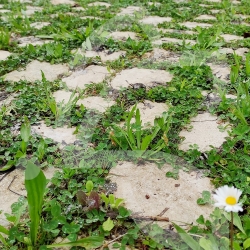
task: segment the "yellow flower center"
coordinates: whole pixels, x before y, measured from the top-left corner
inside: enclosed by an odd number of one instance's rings
[[[230,196],[226,198],[226,203],[229,205],[235,205],[237,202],[235,197]]]

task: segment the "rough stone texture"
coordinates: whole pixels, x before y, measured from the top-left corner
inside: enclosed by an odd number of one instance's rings
[[[110,76],[110,72],[108,71],[106,67],[100,66],[92,65],[83,70],[76,71],[71,75],[68,77],[62,79],[62,81],[64,81],[69,88],[74,89],[77,87],[81,88],[85,88],[86,84],[97,83],[104,81],[106,77]]]
[[[1,199],[0,210],[4,210],[3,211],[0,215],[0,225],[7,227],[11,224],[7,221],[4,215],[4,213],[10,213],[11,215],[11,206],[13,203],[18,201],[19,196],[8,189],[8,186],[11,184],[10,189],[17,193],[21,195],[26,195],[26,193],[24,183],[24,169],[17,168],[6,176],[0,183],[0,195]],[[44,170],[43,171],[47,179],[52,179],[53,175],[56,170],[55,168],[48,168]],[[13,183],[10,182],[14,179]]]
[[[198,5],[205,8],[210,7],[210,5],[202,4],[200,4]]]
[[[163,37],[165,38],[162,38],[158,40],[152,42],[152,44],[157,45],[162,45],[164,43],[170,43],[183,44],[183,40],[174,38]],[[185,39],[185,43],[188,44],[189,42],[192,46],[193,45],[197,43],[193,40]]]
[[[237,40],[240,40],[245,39],[243,37],[229,34],[224,34],[220,36],[226,41],[224,42],[229,42]]]
[[[207,2],[216,3],[220,3],[222,1],[220,0],[207,0]]]
[[[143,56],[143,58],[147,58],[153,61],[158,61],[156,62],[164,61],[177,62],[179,61],[180,55],[177,54],[171,51],[167,51],[163,49],[155,48],[154,48],[152,52],[145,53]]]
[[[249,15],[237,14],[235,14],[236,17],[242,19],[246,19],[250,17]]]
[[[79,18],[84,20],[87,19],[94,19],[101,20],[102,18],[91,16],[83,16],[81,17]]]
[[[166,164],[160,169],[156,164],[147,162],[141,166],[131,162],[122,162],[110,170],[109,177],[111,181],[117,183],[117,190],[114,196],[125,199],[125,207],[132,211],[132,214],[143,216],[157,216],[164,210],[167,208],[167,210],[162,217],[168,217],[170,221],[174,221],[179,225],[195,223],[197,218],[202,214],[206,219],[214,209],[212,205],[207,205],[201,206],[197,205],[197,199],[201,197],[202,191],[206,190],[211,192],[213,189],[209,178],[202,177],[198,171],[193,171],[189,173],[180,170],[178,179],[169,178],[165,177],[166,172],[174,170],[170,165]],[[166,226],[167,223],[156,223],[162,226]]]
[[[3,8],[4,5],[2,4],[0,4],[0,9]]]
[[[204,23],[190,22],[183,22],[185,23],[180,23],[180,25],[182,25],[188,28],[192,29],[198,27],[198,26],[202,28],[207,28],[212,26],[212,24]]]
[[[113,61],[119,59],[121,57],[126,55],[126,51],[121,51],[113,52],[113,53],[107,50],[99,52],[93,51],[88,51],[84,52],[80,50],[77,50],[76,54],[80,54],[88,58],[99,57],[102,59],[100,60],[104,62],[109,61]]]
[[[39,38],[37,38],[33,36],[28,36],[30,37],[22,37],[17,39],[18,45],[20,47],[24,47],[30,44],[32,44],[34,46],[44,45],[42,44],[53,42],[50,40],[43,40]]]
[[[88,6],[101,6],[110,7],[111,5],[111,4],[104,2],[95,2],[93,3],[89,3]]]
[[[217,14],[221,12],[223,12],[223,10],[211,9],[213,10],[210,10],[212,14]]]
[[[209,113],[202,113],[204,114],[199,114],[195,117],[191,119],[191,124],[192,128],[190,132],[186,130],[182,130],[180,133],[180,137],[185,137],[185,140],[179,145],[179,149],[186,151],[188,150],[190,145],[192,145],[197,144],[201,152],[204,152],[211,149],[210,145],[211,145],[216,148],[218,148],[222,145],[228,135],[227,131],[221,132],[218,127],[217,117],[212,115]],[[222,124],[221,125],[225,126],[228,124]]]
[[[121,8],[121,12],[117,14],[118,16],[123,15],[132,15],[136,12],[140,12],[141,10],[141,8],[137,6],[129,6],[126,8]]]
[[[7,13],[12,11],[6,9],[2,9],[1,8],[0,13]]]
[[[98,96],[92,96],[85,98],[79,101],[83,104],[87,109],[93,109],[98,111],[102,113],[106,111],[107,109],[108,108],[115,104],[115,102],[114,101],[108,100]]]
[[[80,7],[75,7],[71,10],[78,11],[85,11],[85,8],[78,6]]]
[[[0,50],[0,62],[1,60],[5,60],[12,54],[10,52],[2,50]]]
[[[1,106],[5,105],[6,106],[10,104],[15,97],[15,94],[11,94],[9,95],[5,92],[0,92],[0,109],[1,107]]]
[[[171,22],[172,18],[170,17],[165,17],[153,16],[150,16],[146,17],[140,21],[141,23],[146,24],[151,24],[156,26],[161,23],[166,22]]]
[[[144,126],[148,126],[146,125],[153,126],[154,124],[154,119],[158,117],[162,117],[163,112],[167,112],[168,110],[168,106],[164,103],[158,103],[145,100],[144,103],[139,103],[138,102],[137,107],[140,111],[141,119],[143,127]],[[133,119],[132,117],[131,122],[134,123],[135,121],[134,117]],[[134,107],[131,107],[130,110],[131,112],[131,109]]]
[[[67,144],[71,144],[75,142],[77,139],[75,134],[72,134],[75,132],[76,128],[72,127],[73,128],[68,128],[67,126],[55,128],[55,129],[51,127],[47,127],[45,123],[42,120],[39,125],[35,125],[31,126],[32,134],[37,134],[42,136],[46,138],[49,138],[58,143],[63,145]]]
[[[35,23],[31,23],[30,26],[37,29],[41,29],[46,26],[50,25],[50,23],[48,22],[33,22]]]
[[[23,11],[23,14],[28,16],[32,15],[36,12],[40,12],[44,9],[40,7],[28,6],[26,6],[26,10]]]
[[[156,30],[161,31],[164,33],[172,33],[185,34],[192,35],[197,34],[197,32],[188,30],[182,30],[168,29],[159,28]]]
[[[111,37],[115,40],[126,41],[129,37],[134,40],[138,39],[137,38],[137,34],[134,32],[125,32],[127,31],[121,32],[118,31],[110,33],[110,37]]]
[[[230,48],[221,48],[223,49],[219,49],[219,50],[214,52],[212,55],[215,55],[219,53],[220,54],[233,54],[235,52],[237,55],[242,56],[242,57],[245,61],[246,57],[246,55],[245,54],[249,52],[249,49],[247,48],[239,48],[235,50],[234,50]]]
[[[230,3],[237,5],[237,4],[241,4],[241,2],[236,0],[234,0]]]
[[[101,97],[97,96],[91,96],[83,99],[78,100],[76,104],[79,105],[83,104],[86,108],[90,109],[94,109],[102,113],[106,111],[107,108],[115,104],[115,102],[111,100],[105,99]],[[62,102],[66,103],[69,101],[72,94],[72,92],[67,91],[63,90],[59,90],[55,92],[54,91],[53,95],[57,103]],[[77,96],[78,96],[78,94],[74,95]]]
[[[164,85],[172,80],[172,75],[164,70],[155,70],[147,69],[131,68],[133,69],[129,69],[123,70],[118,74],[116,76],[111,82],[111,86],[115,89],[126,88],[130,86],[132,84],[141,83],[145,85],[147,87],[151,87],[159,84]]]
[[[66,4],[73,5],[76,3],[74,1],[70,0],[51,0],[51,2],[53,5]]]
[[[229,80],[230,72],[230,68],[226,65],[220,65],[209,63],[208,62],[208,67],[209,65],[211,69],[214,76],[215,76],[221,80],[225,81],[226,82],[230,81]]]
[[[209,15],[201,15],[197,17],[196,16],[195,20],[217,20],[216,17]]]
[[[161,5],[161,3],[157,2],[148,2],[148,5],[153,6],[151,5],[157,6],[157,7]]]
[[[50,63],[44,62],[40,62],[36,60],[28,64],[25,70],[19,71],[16,70],[5,75],[5,80],[12,81],[16,82],[20,80],[26,80],[32,82],[36,80],[42,80],[41,73],[42,70],[45,75],[45,76],[48,81],[52,81],[56,80],[59,75],[64,74],[68,72],[68,67],[65,65],[59,64],[51,65]]]

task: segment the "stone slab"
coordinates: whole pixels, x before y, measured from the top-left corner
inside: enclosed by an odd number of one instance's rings
[[[108,177],[112,183],[117,183],[117,191],[113,194],[117,197],[125,199],[125,207],[130,210],[131,210],[133,215],[146,216],[157,216],[166,210],[163,217],[169,217],[170,223],[174,222],[180,225],[191,224],[195,223],[197,218],[202,214],[207,219],[214,209],[213,205],[207,205],[201,206],[197,205],[197,199],[201,197],[202,191],[206,190],[211,192],[215,188],[210,184],[210,179],[206,177],[202,177],[198,171],[186,172],[179,170],[179,179],[168,178],[165,176],[167,171],[173,171],[173,167],[167,164],[160,168],[158,168],[156,164],[147,162],[141,165],[138,165],[132,162],[119,162],[117,166],[111,169]],[[158,222],[157,223],[165,228],[168,223]]]
[[[195,27],[207,28],[212,27],[212,24],[205,23],[191,22],[183,22],[185,23],[180,23],[180,25],[184,26],[190,29],[197,28]]]
[[[183,44],[183,40],[175,38],[171,38],[166,37],[162,38],[158,40],[152,42],[152,44],[157,45],[162,45],[164,43],[173,43],[181,45]],[[193,40],[185,39],[185,43],[188,44],[194,45],[197,43]]]
[[[161,23],[166,22],[171,22],[172,20],[172,18],[170,17],[165,17],[153,16],[149,16],[147,17],[146,17],[140,21],[141,23],[146,24],[151,24],[156,26]]]
[[[10,222],[5,218],[4,213],[8,213],[11,214],[11,205],[15,202],[17,202],[20,196],[10,191],[8,187],[9,187],[10,183],[11,185],[10,189],[17,193],[21,195],[26,195],[26,192],[24,184],[24,173],[25,169],[17,168],[6,176],[0,183],[0,195],[1,199],[0,208],[3,212],[0,215],[0,225],[6,227],[10,226]],[[46,179],[51,179],[57,169],[51,167],[44,170],[42,171],[45,175]]]
[[[208,67],[209,65],[211,69],[214,76],[221,80],[226,81],[224,82],[229,82],[230,71],[231,71],[229,67],[230,66],[225,65],[221,65],[217,64],[208,63]]]
[[[139,12],[143,10],[139,7],[137,6],[129,6],[126,8],[121,8],[121,12],[117,14],[118,16],[123,15],[133,15],[136,13],[134,12]]]
[[[31,23],[30,26],[37,29],[41,29],[46,26],[50,25],[50,23],[48,22],[33,22],[35,23]]]
[[[92,2],[94,3],[90,3],[87,5],[91,7],[92,6],[101,6],[110,7],[111,5],[111,4],[104,2]]]
[[[86,69],[73,72],[71,76],[62,79],[62,81],[66,83],[66,84],[70,89],[74,89],[78,87],[81,88],[85,88],[87,84],[98,83],[102,82],[103,81],[109,76],[110,76],[110,72],[108,71],[106,67],[101,66],[91,65],[92,66],[88,66]]]
[[[51,0],[51,4],[56,5],[63,4],[67,4],[72,5],[76,4],[74,1],[70,0]]]
[[[16,82],[20,80],[26,80],[32,82],[36,81],[37,80],[42,80],[41,73],[42,70],[45,75],[45,76],[48,81],[52,81],[56,80],[59,75],[64,74],[68,72],[68,67],[65,65],[61,64],[57,64],[51,65],[50,63],[44,62],[40,62],[36,60],[28,64],[25,70],[18,71],[16,70],[5,75],[5,80],[10,81]]]
[[[218,127],[219,126],[218,121],[218,117],[214,116],[209,113],[205,112],[207,113],[199,114],[195,117],[191,119],[191,124],[190,124],[192,127],[191,131],[183,130],[179,133],[180,136],[185,138],[183,142],[179,145],[179,149],[185,151],[189,150],[189,146],[194,144],[198,145],[200,151],[203,152],[211,150],[211,149],[210,145],[216,148],[218,148],[226,141],[226,137],[228,137],[228,135],[227,131],[225,131],[221,132]],[[226,126],[228,124],[223,123],[219,124],[222,126]]]
[[[2,50],[0,50],[0,62],[1,60],[5,60],[12,54],[10,52]]]
[[[131,68],[133,69],[129,69],[123,70],[119,73],[116,76],[111,82],[111,85],[114,89],[127,88],[132,84],[141,83],[145,85],[147,87],[151,87],[159,85],[166,85],[166,82],[170,82],[171,81],[173,76],[168,72],[164,70],[141,69],[138,68]]]
[[[193,20],[217,20],[216,17],[215,17],[211,15],[201,15],[197,17]]]
[[[129,38],[134,39],[132,40],[136,40],[137,38],[137,34],[134,32],[118,31],[116,31],[109,34],[109,36],[113,38],[115,40],[125,41]]]
[[[224,34],[220,36],[226,41],[224,42],[228,42],[240,40],[244,39],[244,37],[234,35],[228,34]]]
[[[29,36],[27,37],[22,37],[17,39],[18,45],[20,47],[24,47],[30,44],[34,46],[38,46],[48,43],[52,42],[51,40],[43,39],[38,38],[33,36]]]

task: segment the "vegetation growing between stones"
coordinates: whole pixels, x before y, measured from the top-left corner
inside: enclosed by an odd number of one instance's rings
[[[149,0],[144,0],[137,3],[129,0],[115,1],[105,1],[112,6],[87,6],[92,1],[84,0],[75,0],[73,7],[69,4],[54,5],[49,1],[17,1],[0,0],[0,49],[12,53],[0,62],[0,173],[6,175],[15,168],[19,169],[28,165],[37,170],[42,176],[42,169],[54,167],[59,169],[41,194],[39,211],[40,219],[36,218],[27,207],[27,201],[23,196],[12,207],[12,215],[7,213],[6,218],[11,224],[11,228],[6,229],[0,225],[0,248],[5,249],[39,249],[46,249],[64,239],[63,243],[73,249],[83,249],[102,246],[104,250],[113,245],[124,250],[126,245],[140,249],[187,249],[204,246],[208,241],[219,240],[212,237],[206,237],[217,225],[218,233],[226,237],[215,243],[223,249],[228,243],[225,227],[227,215],[216,209],[208,220],[201,215],[197,220],[197,225],[189,225],[186,231],[176,226],[179,235],[174,233],[171,228],[164,230],[156,225],[148,223],[148,233],[140,229],[134,221],[134,216],[126,207],[120,197],[114,197],[115,188],[109,180],[109,171],[121,161],[130,160],[142,165],[147,161],[154,161],[160,166],[168,161],[161,154],[180,158],[197,169],[206,171],[215,187],[226,185],[233,185],[242,191],[243,212],[239,213],[235,227],[235,249],[248,249],[250,245],[250,188],[249,184],[250,120],[250,56],[249,19],[250,11],[248,1],[241,1],[237,5],[227,0],[216,2],[206,2],[206,7],[202,6],[204,1],[194,0],[189,2],[160,0],[149,5]],[[82,88],[78,87],[73,91],[65,84],[66,75],[58,75],[55,80],[49,81],[43,71],[38,79],[30,82],[28,78],[7,82],[5,75],[15,70],[22,71],[34,60],[41,62],[49,62],[51,66],[59,64],[68,64],[71,72],[80,72],[92,65],[106,66],[110,76],[99,82],[91,82]],[[191,118],[206,111],[218,116],[218,123],[228,122],[230,129],[229,135],[220,147],[202,151],[194,145],[187,151],[180,150],[179,146],[183,139],[179,134],[184,129],[190,129]],[[146,86],[146,78],[141,82],[129,83],[129,87],[118,90],[111,87],[110,80],[123,70],[130,69],[134,67],[168,71],[173,75],[172,81],[162,83],[154,82],[152,86]],[[65,125],[74,129],[77,139],[74,144],[64,143],[63,147],[45,136],[34,134],[30,126],[39,125],[43,120],[47,126],[56,128]],[[155,124],[149,129],[142,129],[141,115],[135,104],[147,101],[168,104],[168,113],[155,120]],[[101,113],[88,108],[86,104],[77,103],[90,96],[100,96],[116,102]],[[103,62],[100,57],[86,57],[71,51],[81,48],[85,51],[92,50],[109,54],[122,50],[127,54],[113,61]],[[162,60],[154,51],[155,47],[153,40],[171,38],[180,39],[180,42],[164,42],[160,47],[171,54]],[[160,23],[155,26],[139,22],[145,15],[150,16],[171,17],[173,21]],[[130,5],[138,5],[145,10],[131,16],[116,18],[117,14]],[[133,39],[129,37],[118,40],[107,35],[118,28],[124,32],[135,32],[137,38]],[[58,103],[53,94],[62,89],[73,92],[69,101]],[[30,44],[19,46],[23,42],[20,38],[32,36],[31,41],[48,41],[42,45]],[[223,79],[221,69],[213,70],[210,64],[228,67],[231,73]],[[187,22],[199,22],[213,25],[207,28],[198,27],[192,28],[188,27]],[[178,162],[173,162],[176,168],[167,173],[168,177],[178,178]],[[194,20],[201,15],[214,15],[218,20]],[[240,36],[239,40],[226,41],[224,34]],[[40,29],[31,25],[37,22],[51,22]],[[210,93],[218,93],[219,102],[209,99]],[[34,7],[42,7],[30,15],[23,13]],[[238,56],[236,50],[244,48],[249,51]],[[234,49],[236,53],[230,52],[222,52],[221,49]],[[205,204],[211,201],[202,197],[200,202]],[[11,102],[4,104],[10,95],[14,97]],[[125,131],[120,126],[120,122],[126,122]],[[185,42],[186,39],[195,40],[196,44]],[[228,98],[228,94],[236,95],[236,99]],[[212,13],[213,9],[220,10],[217,14]],[[28,205],[32,203],[28,195]],[[183,33],[191,30],[195,33]],[[5,13],[1,9],[11,11]],[[77,7],[85,8],[79,11]],[[134,125],[131,118],[135,118]]]

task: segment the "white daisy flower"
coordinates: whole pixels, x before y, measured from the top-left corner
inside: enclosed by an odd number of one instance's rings
[[[242,204],[240,203],[238,203],[239,198],[242,193],[242,191],[234,187],[228,187],[226,184],[225,186],[218,188],[213,196],[217,203],[213,204],[217,207],[224,207],[225,211],[230,212],[236,212],[243,211]]]

